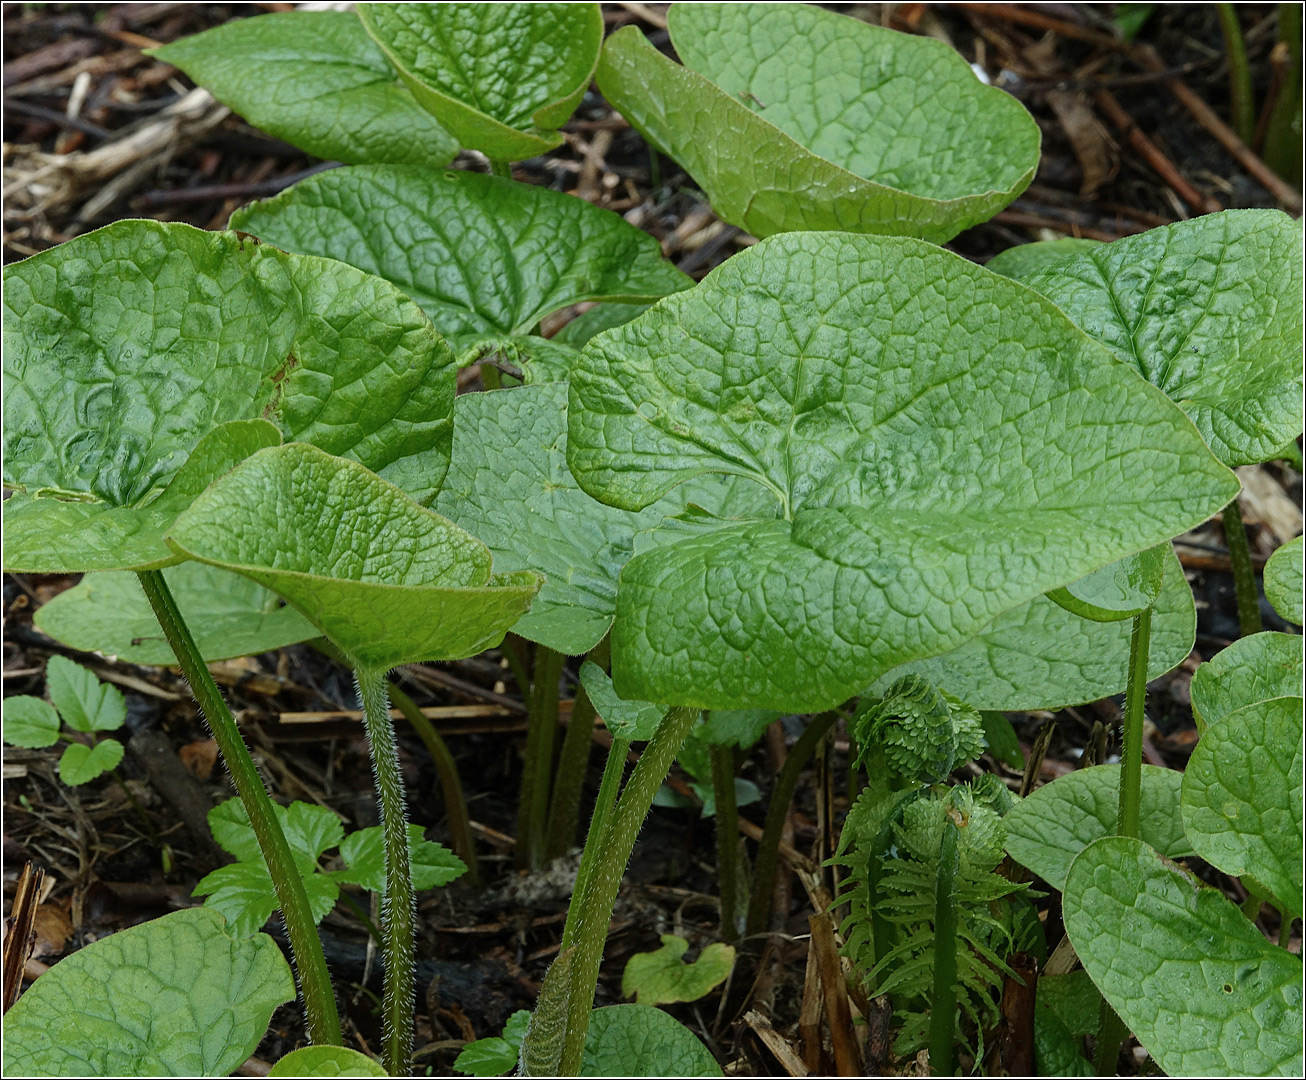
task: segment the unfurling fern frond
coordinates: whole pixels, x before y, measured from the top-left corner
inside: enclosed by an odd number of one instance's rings
[[[882,700],[863,703],[852,723],[853,734],[862,750],[858,763],[873,776],[880,760],[897,779],[908,782],[939,783],[963,763],[979,756],[985,747],[982,718],[977,710],[937,688],[920,676],[910,675],[894,682]]]

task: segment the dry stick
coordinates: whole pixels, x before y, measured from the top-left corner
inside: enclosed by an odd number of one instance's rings
[[[14,893],[8,930],[3,945],[3,1011],[7,1011],[17,998],[25,969],[34,945],[34,923],[44,885],[45,871],[29,861],[24,865]]]
[[[810,938],[798,1030],[802,1048],[804,1065],[810,1073],[822,1072],[823,1045],[820,1026],[823,1002],[816,938],[814,934]]]
[[[1001,1027],[993,1054],[989,1062],[989,1076],[1035,1076],[1034,1043],[1034,1029],[1038,963],[1029,953],[1021,952],[1013,955],[1008,962],[1014,974],[1004,975],[1001,1005]]]
[[[862,1062],[853,1027],[847,989],[838,953],[832,917],[827,911],[808,917],[820,972],[837,1072],[840,1077],[862,1076]]]
[[[952,6],[978,14],[1057,33],[1061,36],[1083,41],[1119,52],[1128,52],[1129,47],[1127,43],[1100,32],[1080,27],[1072,23],[1046,15],[1038,11],[1007,4],[970,2],[953,4]]]

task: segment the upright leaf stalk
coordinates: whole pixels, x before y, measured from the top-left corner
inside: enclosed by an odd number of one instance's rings
[[[317,1045],[342,1045],[338,1014],[325,959],[303,881],[263,783],[233,717],[207,667],[160,571],[141,571],[137,577],[209,727],[248,816],[270,874],[287,931],[303,997],[309,1039]]]
[[[1259,633],[1263,627],[1260,612],[1256,579],[1239,504],[1236,497],[1222,510],[1222,521],[1233,574],[1241,636],[1246,637]]]
[[[957,879],[960,869],[957,823],[950,810],[944,817],[939,864],[935,885],[934,924],[934,962],[929,1037],[929,1061],[931,1075],[952,1076],[954,1069],[955,1024],[957,1001],[957,941],[958,923],[957,900]]]

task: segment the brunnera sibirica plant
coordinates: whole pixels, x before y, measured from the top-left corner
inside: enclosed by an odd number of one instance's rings
[[[939,246],[1016,199],[1038,167],[1039,129],[1015,98],[981,83],[951,48],[806,5],[673,5],[667,22],[679,64],[630,27],[604,38],[598,4],[417,4],[247,17],[154,51],[256,125],[316,155],[344,163],[237,212],[223,233],[146,220],[118,221],[4,270],[4,567],[86,577],[39,612],[36,625],[69,646],[182,669],[238,794],[211,817],[214,838],[238,860],[199,883],[207,902],[91,943],[41,976],[5,1016],[4,1069],[16,1075],[229,1075],[255,1050],[276,1007],[299,996],[311,1044],[274,1065],[272,1076],[409,1075],[413,1067],[415,891],[479,874],[461,784],[448,747],[388,674],[399,665],[469,657],[501,644],[530,711],[515,858],[533,871],[574,846],[596,716],[612,735],[558,952],[534,1008],[458,1062],[483,1075],[721,1075],[708,1046],[652,1001],[693,1000],[646,989],[635,1004],[593,1008],[609,922],[638,833],[678,759],[719,821],[720,937],[744,950],[767,933],[785,816],[801,770],[844,719],[866,779],[831,861],[847,873],[838,901],[855,1003],[887,999],[899,1055],[927,1050],[931,1073],[982,1066],[1006,979],[1037,978],[1036,1057],[1042,1074],[1112,1074],[1130,1032],[1166,1073],[1298,1076],[1302,1061],[1302,962],[1286,945],[1302,907],[1302,636],[1250,633],[1197,669],[1191,688],[1201,739],[1184,774],[1141,764],[1146,682],[1186,660],[1194,642],[1195,606],[1170,540],[1217,514],[1239,535],[1237,466],[1274,459],[1302,432],[1302,230],[1279,210],[1228,210],[1116,241],[1025,244],[981,267]],[[349,834],[324,807],[274,804],[206,663],[309,641],[354,671],[375,773],[379,827]],[[718,216],[760,239],[695,283],[617,214],[513,179],[510,164],[551,150],[592,80],[648,142],[689,172]],[[951,784],[953,771],[1015,739],[1001,711],[1055,709],[1126,692],[1121,757],[1015,795],[993,775]],[[340,896],[376,938],[385,974],[380,1061],[345,1047],[317,924]],[[20,746],[51,745],[62,721],[88,738],[121,722],[121,696],[55,656],[46,701],[7,698],[4,737]],[[778,717],[807,718],[776,782],[753,858],[738,839],[739,758]],[[454,851],[409,825],[390,704],[408,717],[437,764]],[[1198,856],[1282,914],[1279,943],[1182,864]],[[1265,593],[1286,621],[1302,623],[1300,538],[1266,564]],[[115,766],[121,744],[70,739],[67,783]],[[664,980],[717,985],[731,967],[683,965],[678,937],[654,964]],[[1032,897],[1060,892],[1066,938],[1049,955]],[[558,689],[567,658],[584,658],[569,725],[560,731]],[[540,321],[582,302],[596,305],[549,338]],[[340,886],[380,893],[379,926]],[[295,968],[261,927],[279,910]],[[491,175],[448,167],[460,149],[483,154]],[[486,389],[456,395],[458,370],[474,363]]]

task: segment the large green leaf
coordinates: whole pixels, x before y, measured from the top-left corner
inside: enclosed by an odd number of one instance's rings
[[[201,563],[189,561],[164,569],[164,576],[204,659],[209,662],[271,651],[319,636],[319,631],[292,607],[283,604],[277,596],[247,578]],[[33,620],[38,629],[66,645],[82,651],[96,651],[135,664],[166,666],[177,663],[134,573],[120,572],[88,574],[78,585],[62,593],[38,609]]]
[[[1182,789],[1182,812],[1185,832],[1198,855],[1232,876],[1250,875],[1294,914],[1302,913],[1303,777],[1303,698],[1295,696],[1272,699],[1235,709],[1205,731],[1185,770]]]
[[[3,1073],[14,1076],[228,1076],[256,1050],[275,1008],[296,997],[292,972],[273,939],[260,933],[251,938],[234,936],[219,913],[201,907],[177,912],[119,932],[81,948],[38,979],[4,1016]]]
[[[603,35],[603,21],[598,4],[564,3],[499,4],[457,3],[429,4],[367,4],[357,5],[364,26],[389,57],[416,98],[465,147],[480,150],[494,160],[511,161],[534,157],[562,144],[558,129],[570,117],[591,82]]]
[[[1303,640],[1301,636],[1270,632],[1263,632],[1237,641],[1197,668],[1190,685],[1192,708],[1201,725],[1213,725],[1230,712],[1248,705],[1276,698],[1296,696],[1301,693],[1303,674]]]
[[[1304,617],[1303,602],[1304,579],[1303,574],[1303,537],[1298,536],[1275,551],[1267,562],[1264,571],[1264,586],[1267,598],[1279,614],[1288,621],[1302,626]]]
[[[1152,607],[1160,595],[1168,555],[1173,553],[1171,545],[1167,542],[1112,563],[1073,583],[1050,591],[1047,595],[1058,605],[1083,618],[1099,622],[1116,622],[1128,619]]]
[[[1302,961],[1271,942],[1217,891],[1203,886],[1139,840],[1110,836],[1092,844],[1074,861],[1062,899],[1067,932],[1083,965],[1105,997],[1165,1073],[1172,1076],[1295,1076],[1302,1072]]]
[[[597,300],[643,303],[691,286],[693,281],[662,258],[656,240],[614,214],[575,197],[482,174],[397,167],[337,169],[307,179],[274,198],[253,204],[233,214],[232,225],[286,250],[334,258],[386,279],[415,300],[469,362],[485,351],[503,351],[509,338],[521,355],[506,357],[516,362],[543,352],[545,361],[563,348],[531,335],[542,317],[575,303]]]
[[[257,453],[217,481],[179,517],[166,537],[170,546],[186,556],[243,574],[287,599],[359,666],[385,669],[402,663],[470,656],[498,643],[509,626],[527,609],[541,582],[531,571],[491,576],[491,552],[471,535],[416,502],[357,463],[334,457],[305,444],[294,443]]]
[[[1003,819],[1007,831],[1006,850],[1017,861],[1058,889],[1063,889],[1072,860],[1091,842],[1116,832],[1119,801],[1120,765],[1099,765],[1061,776],[1022,799]],[[1143,839],[1167,856],[1180,859],[1193,853],[1180,822],[1181,773],[1150,765],[1142,765],[1140,829]]]
[[[581,1065],[581,1077],[665,1077],[670,1076],[693,1077],[722,1076],[721,1068],[706,1047],[691,1031],[664,1011],[646,1005],[628,1004],[595,1009],[591,1014]]]
[[[683,165],[704,189],[719,217],[758,236],[793,230],[840,230],[918,236],[941,243],[1001,210],[1031,182],[1037,164],[1041,138],[1036,124],[1015,98],[979,82],[963,58],[944,42],[894,32],[808,5],[676,4],[668,21],[683,67],[662,56],[634,27],[621,30],[607,39],[596,77],[601,91],[648,139]]]
[[[697,533],[637,555],[622,571],[613,638],[613,679],[622,697],[714,708],[764,707],[804,712],[832,708],[896,665],[954,649],[1003,612],[1128,554],[1150,547],[1205,519],[1236,492],[1236,479],[1213,458],[1183,413],[1029,290],[929,244],[903,238],[809,233],[771,237],[728,261],[691,292],[665,298],[640,318],[595,337],[584,350],[571,379],[567,461],[582,488],[608,504],[638,511],[703,472],[738,475],[771,491],[785,521],[701,521]]]
[[[6,567],[39,572],[153,568],[177,561],[159,539],[178,512],[216,477],[256,450],[286,438],[310,439],[377,470],[424,501],[432,498],[447,465],[452,436],[454,356],[419,308],[389,283],[329,259],[289,255],[239,236],[150,221],[119,222],[5,268],[4,482],[19,491],[6,506]]]
[[[150,55],[175,66],[254,125],[321,158],[349,163],[402,163],[437,168],[447,164],[458,153],[458,144],[413,97],[355,15],[343,11],[285,12],[239,19],[150,51]]]
[[[1233,465],[1261,462],[1275,456],[1302,428],[1302,310],[1303,266],[1301,226],[1277,210],[1230,210],[1163,227],[1071,255],[1021,278],[1025,283],[1057,303],[1086,332],[1101,341],[1184,408],[1222,462]]]
[[[1101,246],[1100,241],[1083,238],[1065,237],[1059,239],[1029,243],[1006,249],[984,264],[991,271],[1020,280],[1071,255]]]
[[[977,708],[1001,710],[1051,710],[1101,699],[1126,690],[1131,628],[1129,622],[1098,623],[1073,614],[1044,596],[995,617],[977,636],[945,654],[894,669],[876,682],[871,691],[880,693],[904,674],[917,673]],[[1157,678],[1189,658],[1195,639],[1197,610],[1177,556],[1169,552],[1161,592],[1154,606],[1148,665],[1149,679]]]

